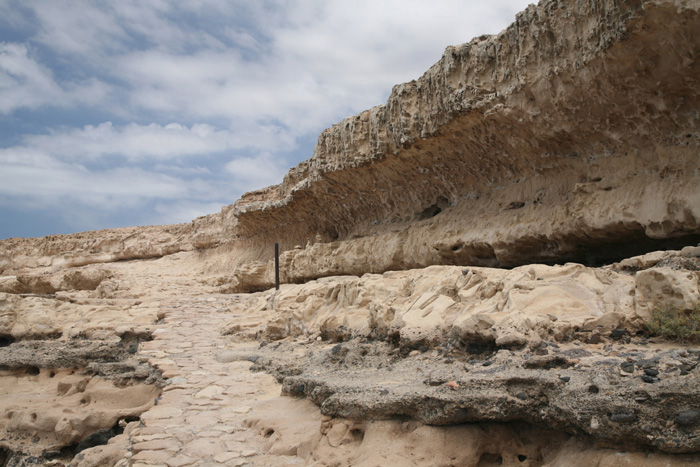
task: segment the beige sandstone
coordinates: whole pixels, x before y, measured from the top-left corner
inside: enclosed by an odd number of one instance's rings
[[[275,340],[291,336],[321,335],[334,340],[342,340],[354,336],[398,336],[401,341],[417,341],[456,336],[465,341],[493,342],[499,345],[522,345],[547,339],[561,339],[575,330],[610,331],[619,327],[642,329],[652,310],[660,306],[676,307],[681,311],[692,309],[700,300],[700,274],[696,271],[656,268],[640,271],[633,276],[608,268],[588,268],[578,263],[560,266],[530,265],[510,270],[472,267],[434,266],[422,269],[355,276],[327,277],[296,286],[283,285],[278,295],[271,292],[256,294],[232,308],[238,317],[227,325],[226,332],[254,336],[263,336]]]
[[[66,445],[79,443],[97,430],[114,426],[118,420],[137,416],[152,406],[159,390],[151,385],[120,388],[108,381],[82,375],[74,370],[41,370],[38,374],[27,376],[22,373],[3,371],[0,375],[0,434],[4,441],[4,446],[13,449],[28,449],[28,453],[38,455],[44,451],[57,451]],[[26,434],[32,434],[34,447],[25,446]]]
[[[75,456],[73,465],[255,465],[689,465],[698,461],[697,349],[695,345],[649,341],[645,325],[654,309],[667,307],[685,314],[700,300],[700,187],[699,78],[700,4],[697,0],[612,1],[545,0],[524,10],[506,31],[447,48],[441,59],[416,81],[395,86],[387,102],[342,121],[320,134],[312,157],[291,170],[281,184],[255,191],[217,213],[181,225],[141,227],[0,241],[0,340],[2,407],[0,457],[16,451],[27,455],[78,443],[95,431],[123,425],[124,433]],[[272,247],[280,242],[282,290],[273,292]],[[278,377],[248,371],[252,364]]]

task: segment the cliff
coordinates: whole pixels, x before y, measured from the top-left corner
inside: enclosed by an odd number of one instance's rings
[[[256,253],[278,240],[285,249],[307,245],[285,253],[283,273],[288,281],[298,282],[325,275],[354,274],[446,264],[510,267],[533,262],[557,263],[572,260],[589,263],[609,262],[644,251],[698,242],[700,212],[698,102],[700,66],[696,60],[700,39],[699,2],[544,1],[517,15],[515,23],[497,36],[481,36],[462,46],[448,47],[441,60],[416,81],[396,86],[386,103],[338,123],[321,134],[312,158],[291,170],[281,185],[244,197],[234,205],[240,238]],[[270,285],[270,265],[256,265],[237,274],[242,285]]]

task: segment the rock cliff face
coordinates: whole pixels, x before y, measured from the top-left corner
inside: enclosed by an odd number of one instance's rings
[[[185,225],[129,229],[26,240],[7,240],[0,243],[0,269],[9,272],[28,267],[74,265],[133,258],[154,257],[179,251],[219,248],[209,268],[214,272],[235,268],[240,291],[269,287],[273,242],[279,242],[284,252],[283,280],[296,282],[336,274],[357,274],[440,264],[509,267],[534,262],[604,262],[648,251],[696,243],[700,238],[700,160],[700,65],[696,59],[700,46],[700,2],[684,0],[625,1],[593,0],[584,2],[547,0],[518,14],[514,23],[498,35],[479,37],[466,44],[447,48],[442,58],[419,79],[395,87],[386,103],[344,120],[320,134],[313,156],[290,171],[281,184],[251,193],[219,212]]]
[[[513,266],[530,262],[601,261],[636,252],[666,238],[695,243],[700,232],[700,188],[696,182],[700,166],[699,87],[700,6],[698,2],[545,1],[518,14],[515,23],[497,36],[483,36],[461,46],[448,48],[442,58],[418,80],[395,87],[387,103],[340,122],[320,135],[313,157],[292,170],[281,185],[243,198],[232,208],[238,211],[238,233],[253,255],[279,240],[286,250],[298,245],[308,247],[286,252],[287,279],[294,282],[331,274],[374,272],[439,264]],[[240,274],[241,283],[259,281],[264,275],[255,267]]]

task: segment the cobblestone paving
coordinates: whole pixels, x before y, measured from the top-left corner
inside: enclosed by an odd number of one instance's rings
[[[219,363],[215,358],[217,352],[233,346],[219,330],[233,315],[225,313],[227,305],[236,300],[236,296],[223,295],[198,298],[175,299],[160,303],[164,318],[155,331],[153,340],[140,345],[140,354],[148,356],[151,364],[158,367],[170,382],[156,405],[141,416],[142,425],[130,434],[131,450],[128,457],[119,462],[117,466],[166,466],[170,467],[191,466],[271,466],[298,465],[304,463],[300,458],[268,455],[263,452],[264,438],[245,426],[243,421],[254,402],[279,396],[280,387],[270,375],[249,372],[250,362]]]

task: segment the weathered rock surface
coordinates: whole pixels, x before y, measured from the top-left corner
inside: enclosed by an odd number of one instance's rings
[[[656,252],[603,268],[588,268],[577,263],[560,266],[530,265],[509,270],[473,267],[435,266],[415,270],[324,278],[299,285],[283,285],[280,290],[248,295],[230,308],[235,315],[222,331],[242,339],[262,339],[270,343],[250,352],[231,351],[217,354],[218,361],[250,361],[275,375],[288,395],[308,397],[328,417],[358,421],[391,420],[404,417],[429,425],[523,422],[600,443],[637,449],[644,446],[671,453],[700,452],[696,439],[700,428],[696,370],[700,357],[697,345],[672,345],[651,341],[645,324],[654,308],[675,307],[681,314],[694,309],[700,300],[700,275],[697,271],[668,267],[674,258],[696,258],[685,252]],[[622,266],[636,264],[634,274]]]
[[[692,303],[698,293],[697,271],[669,267],[680,252],[656,252],[601,269],[572,264],[560,266],[530,265],[509,270],[476,267],[434,266],[424,269],[318,279],[305,284],[284,284],[279,292],[231,295],[211,294],[212,286],[191,277],[192,255],[186,254],[110,265],[112,276],[94,290],[57,292],[54,298],[5,294],[7,316],[28,322],[21,329],[36,329],[42,309],[53,329],[69,330],[79,324],[91,340],[68,333],[56,340],[30,341],[28,332],[10,334],[0,353],[0,364],[24,378],[50,379],[58,392],[68,361],[82,368],[76,376],[128,388],[150,388],[132,383],[149,380],[149,364],[157,367],[168,381],[157,404],[107,444],[79,452],[73,463],[80,466],[215,462],[257,465],[345,465],[425,464],[424,459],[435,457],[437,465],[450,465],[452,456],[474,465],[497,461],[531,465],[583,465],[615,459],[651,465],[691,465],[696,462],[698,421],[697,382],[698,347],[648,342],[644,325],[649,302]],[[0,445],[15,452],[28,451],[18,443],[32,438],[35,425],[26,424],[12,432],[17,443]],[[286,393],[306,400],[278,396],[281,387],[269,385],[270,376],[248,374],[250,364],[276,375]],[[130,421],[137,416],[128,403],[114,413],[97,403],[93,407]],[[8,409],[24,419],[32,415],[24,405]],[[435,439],[449,440],[440,453],[434,450]],[[666,279],[640,282],[640,278],[653,273]],[[61,313],[51,313],[54,302],[62,305]],[[44,434],[34,448],[53,438]],[[36,311],[30,314],[24,303],[33,303]],[[254,405],[253,399],[265,401],[270,407]],[[154,339],[135,346],[140,337]]]
[[[77,300],[61,299],[50,296],[30,296],[24,297],[13,294],[0,293],[0,336],[8,341],[16,341],[28,339],[40,339],[65,337],[70,338],[82,338],[107,339],[130,332],[136,335],[145,335],[153,329],[151,325],[157,318],[157,302],[142,303],[136,300]]]
[[[306,414],[308,408],[295,398],[283,405],[276,401],[271,401],[258,407],[255,415],[248,418],[247,423],[258,429],[262,436],[267,436],[269,452],[295,452],[306,461],[306,465],[320,466],[335,463],[364,467],[384,465],[421,466],[425,465],[444,466],[460,465],[472,467],[499,465],[508,466],[591,466],[612,467],[618,465],[642,465],[651,467],[690,466],[698,462],[696,457],[655,453],[629,452],[595,447],[593,443],[567,437],[561,433],[520,423],[503,424],[493,423],[465,424],[454,426],[432,426],[413,421],[389,420],[358,421],[339,418],[324,417],[320,432],[308,430],[308,423],[312,419]],[[280,421],[282,410],[284,415]]]
[[[105,443],[119,420],[134,419],[152,406],[160,391],[156,386],[142,384],[118,386],[105,379],[86,375],[74,370],[60,369],[40,371],[32,373],[0,371],[0,447],[3,453],[11,452],[13,462],[20,462],[23,458],[27,464],[9,464],[14,465],[65,465],[45,463],[53,459],[63,459],[71,449],[79,450]],[[31,462],[32,456],[37,462]],[[102,436],[106,439],[98,440]]]
[[[244,197],[236,204],[242,263],[271,252],[271,244],[278,240],[284,248],[283,276],[295,282],[336,274],[359,274],[440,264],[512,266],[533,262],[605,262],[670,245],[661,241],[678,239],[678,246],[697,243],[700,230],[700,190],[696,181],[699,166],[699,72],[700,20],[697,1],[618,2],[614,1],[544,1],[517,15],[516,22],[497,36],[483,36],[461,46],[449,47],[439,61],[418,80],[395,87],[387,103],[341,122],[321,134],[312,158],[290,171],[282,184]],[[240,270],[237,276],[242,289],[270,286],[270,264],[260,263]]]
[[[319,405],[324,415],[351,420],[391,420],[403,417],[430,425],[448,425],[483,422],[525,422],[529,424],[632,449],[647,446],[671,453],[699,452],[700,444],[697,440],[700,419],[694,411],[698,395],[698,374],[695,370],[700,352],[683,348],[668,348],[659,352],[653,346],[625,345],[605,337],[601,346],[562,345],[550,343],[522,350],[497,349],[471,354],[457,348],[441,345],[416,355],[403,354],[389,345],[354,340],[323,349],[308,347],[315,350],[289,358],[290,348],[284,344],[261,349],[255,365],[259,368],[269,368],[283,383],[283,392],[295,396],[303,395]],[[649,381],[644,378],[649,372],[658,375]],[[681,375],[681,365],[693,369]],[[621,365],[628,362],[632,364],[626,372]]]
[[[562,266],[528,265],[509,270],[477,267],[433,266],[422,269],[371,274],[322,278],[302,285],[283,285],[280,291],[255,294],[235,308],[236,312],[250,318],[249,323],[239,317],[226,328],[227,332],[278,340],[289,336],[320,335],[327,339],[340,340],[356,337],[374,337],[391,339],[403,347],[416,348],[434,340],[516,347],[548,340],[569,340],[578,332],[607,334],[618,328],[628,328],[632,333],[645,330],[644,323],[656,307],[674,307],[680,311],[692,310],[700,300],[700,272],[657,267],[640,271],[632,275],[610,268],[590,268],[572,263]]]

